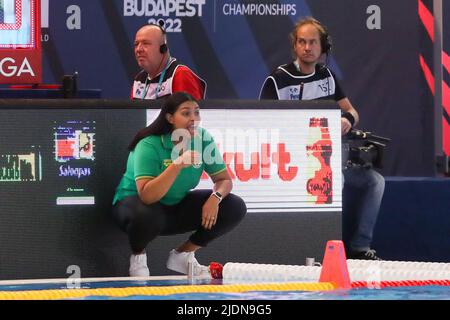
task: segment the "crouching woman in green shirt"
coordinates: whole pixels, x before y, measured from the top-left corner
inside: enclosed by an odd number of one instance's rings
[[[199,264],[194,255],[195,251],[228,232],[238,225],[246,213],[246,205],[240,197],[230,193],[232,189],[232,182],[223,160],[211,135],[205,130],[195,125],[201,120],[197,101],[185,92],[177,92],[166,100],[157,119],[147,127],[137,133],[129,147],[130,152],[125,173],[117,188],[113,203],[113,214],[120,226],[128,235],[132,251],[129,272],[131,277],[144,277],[150,274],[147,265],[146,247],[150,241],[161,235],[171,235],[194,231],[188,240],[170,252],[167,262],[167,269],[187,274],[189,260],[193,263],[197,276],[208,272],[208,268]],[[214,184],[213,190],[193,190],[198,184],[204,170],[210,176]]]

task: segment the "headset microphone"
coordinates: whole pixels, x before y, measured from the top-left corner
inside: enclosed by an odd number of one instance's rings
[[[160,52],[161,54],[165,54],[167,52],[168,48],[166,43],[165,43],[161,45],[160,48]]]

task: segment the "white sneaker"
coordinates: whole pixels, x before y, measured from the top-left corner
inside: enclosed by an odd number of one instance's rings
[[[184,274],[188,274],[188,265],[189,261],[192,261],[193,265],[194,272],[194,276],[210,276],[209,267],[199,264],[195,257],[194,252],[179,252],[174,249],[170,251],[170,253],[166,265],[168,269]]]
[[[137,255],[131,255],[130,260],[130,264],[129,271],[130,277],[149,277],[150,273],[147,264],[147,257],[145,251],[144,253]]]

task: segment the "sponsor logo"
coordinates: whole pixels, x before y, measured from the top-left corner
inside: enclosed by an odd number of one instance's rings
[[[229,16],[236,16],[240,15],[253,16],[290,16],[288,15],[296,16],[297,12],[296,4],[266,4],[257,2],[255,3],[249,3],[245,4],[235,3],[227,3],[222,6],[222,11],[224,15]]]
[[[91,176],[91,168],[89,168],[71,167],[70,165],[66,166],[62,164],[59,168],[60,171],[59,174],[60,177],[76,177],[79,179],[84,178],[82,177],[87,177]]]
[[[56,161],[61,162],[65,162],[73,160],[78,160],[82,159],[94,161],[95,157],[94,156],[94,141],[95,132],[84,132],[81,130],[76,130],[72,127],[63,127],[61,126],[57,128],[55,143],[55,156]],[[91,127],[86,129],[91,130]]]
[[[148,17],[148,24],[157,24],[164,28],[166,32],[172,32],[177,33],[182,32],[182,22],[180,17],[202,17],[206,0],[123,0],[123,15],[126,17]]]
[[[13,58],[9,57],[6,57],[0,60],[0,75],[7,78],[12,77],[19,77],[24,74],[28,74],[33,77],[36,76],[34,71],[26,57],[21,61],[17,61]]]

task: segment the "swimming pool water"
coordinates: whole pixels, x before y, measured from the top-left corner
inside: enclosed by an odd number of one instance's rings
[[[361,288],[348,290],[320,291],[311,292],[309,291],[257,291],[241,293],[196,293],[178,294],[158,296],[132,296],[120,298],[116,297],[100,296],[89,296],[82,299],[87,300],[450,300],[450,286],[417,286],[415,287],[403,287],[376,289]],[[117,288],[147,286],[176,286],[189,284],[187,280],[151,280],[149,281],[124,281],[86,282],[81,284],[81,289],[93,288]],[[43,284],[36,284],[9,286],[0,286],[0,291],[16,291],[39,290],[66,289],[65,284],[45,283]],[[203,285],[210,284],[219,285],[222,283],[219,279],[212,281],[196,281],[195,285]]]

